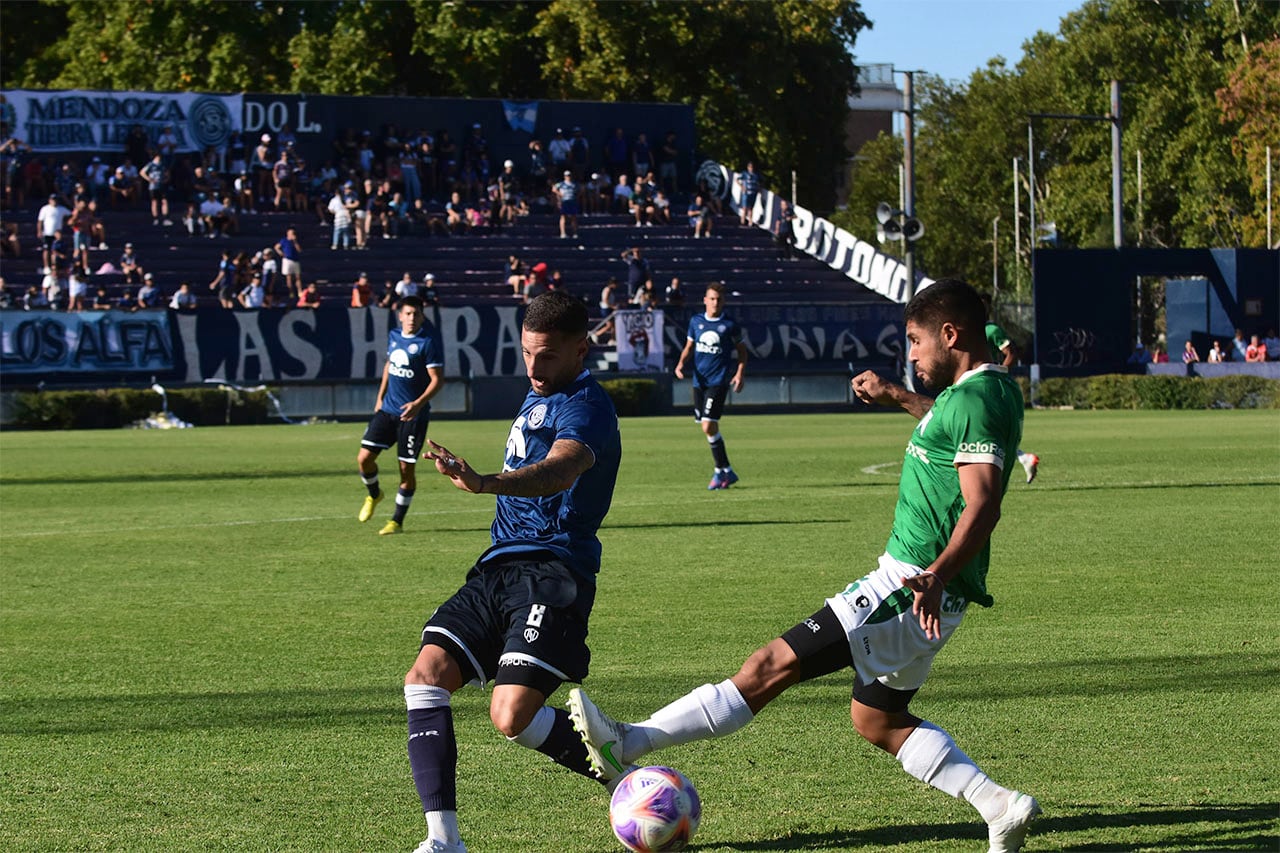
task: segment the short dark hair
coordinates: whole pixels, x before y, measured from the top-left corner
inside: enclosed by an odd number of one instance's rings
[[[578,338],[585,337],[588,327],[588,313],[584,304],[564,291],[552,290],[538,296],[529,303],[523,322],[524,330],[537,333],[548,333],[557,332],[569,337]]]
[[[904,312],[904,322],[912,322],[927,329],[938,329],[945,322],[950,322],[962,329],[982,331],[986,320],[986,310],[981,297],[974,288],[962,280],[948,278],[936,281],[916,294],[907,305]]]
[[[400,308],[403,308],[407,306],[415,307],[420,312],[424,312],[424,302],[419,296],[411,295],[403,298],[400,302]]]
[[[723,296],[725,292],[725,288],[723,282],[712,282],[707,285],[706,290],[715,292],[721,296]]]

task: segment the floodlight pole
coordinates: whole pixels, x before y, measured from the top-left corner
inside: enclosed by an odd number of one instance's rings
[[[904,158],[904,199],[903,210],[905,218],[914,217],[914,159],[913,118],[914,112],[913,71],[900,71],[904,76],[904,122],[903,126],[904,138],[903,146]],[[905,296],[908,303],[915,295],[915,271],[913,241],[904,240],[904,255],[906,274],[906,285]]]

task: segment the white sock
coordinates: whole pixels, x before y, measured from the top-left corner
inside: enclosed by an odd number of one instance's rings
[[[1019,449],[1017,452],[1017,460],[1025,467],[1031,463],[1031,455]]]
[[[449,707],[451,703],[451,694],[447,689],[431,685],[415,684],[404,684],[404,693],[407,710],[418,710],[439,707]]]
[[[436,839],[450,845],[459,844],[461,840],[456,811],[433,811],[424,813],[428,827],[428,837]]]
[[[927,721],[923,722],[908,736],[896,756],[907,773],[957,798],[963,798],[977,809],[985,821],[989,822],[1003,812],[1009,792],[991,781],[963,751],[958,748],[947,732]]]
[[[656,712],[648,719],[632,726],[627,730],[623,745],[624,761],[631,761],[651,751],[703,739],[721,737],[735,732],[751,722],[754,716],[733,681],[727,679],[717,685],[704,684]]]
[[[555,714],[552,708],[544,705],[539,710],[526,728],[514,737],[509,737],[508,740],[531,749],[537,749],[545,742],[553,727],[555,720]]]

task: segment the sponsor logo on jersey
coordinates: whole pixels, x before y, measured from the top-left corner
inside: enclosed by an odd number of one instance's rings
[[[920,447],[913,442],[909,442],[906,448],[906,455],[915,457],[925,464],[929,464],[929,460],[925,449]]]
[[[1005,455],[1003,450],[998,444],[991,442],[978,441],[976,442],[961,442],[957,449],[957,453],[965,453],[987,455],[994,455],[1001,459]]]
[[[720,343],[720,335],[714,331],[707,330],[701,333],[696,343],[695,349],[699,353],[715,355],[721,354],[723,350]]]
[[[812,632],[816,634],[820,631],[820,625],[816,621],[811,618],[805,620],[804,625]]]
[[[389,366],[388,370],[389,374],[400,378],[411,379],[415,376],[415,372],[409,367],[409,355],[403,350],[396,348],[391,353],[389,357]]]

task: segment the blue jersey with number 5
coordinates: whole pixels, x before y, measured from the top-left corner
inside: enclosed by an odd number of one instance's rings
[[[687,336],[694,344],[694,365],[693,380],[695,387],[710,388],[728,384],[734,371],[733,363],[736,359],[736,349],[740,339],[740,329],[734,321],[723,315],[713,319],[699,313],[690,319]]]

